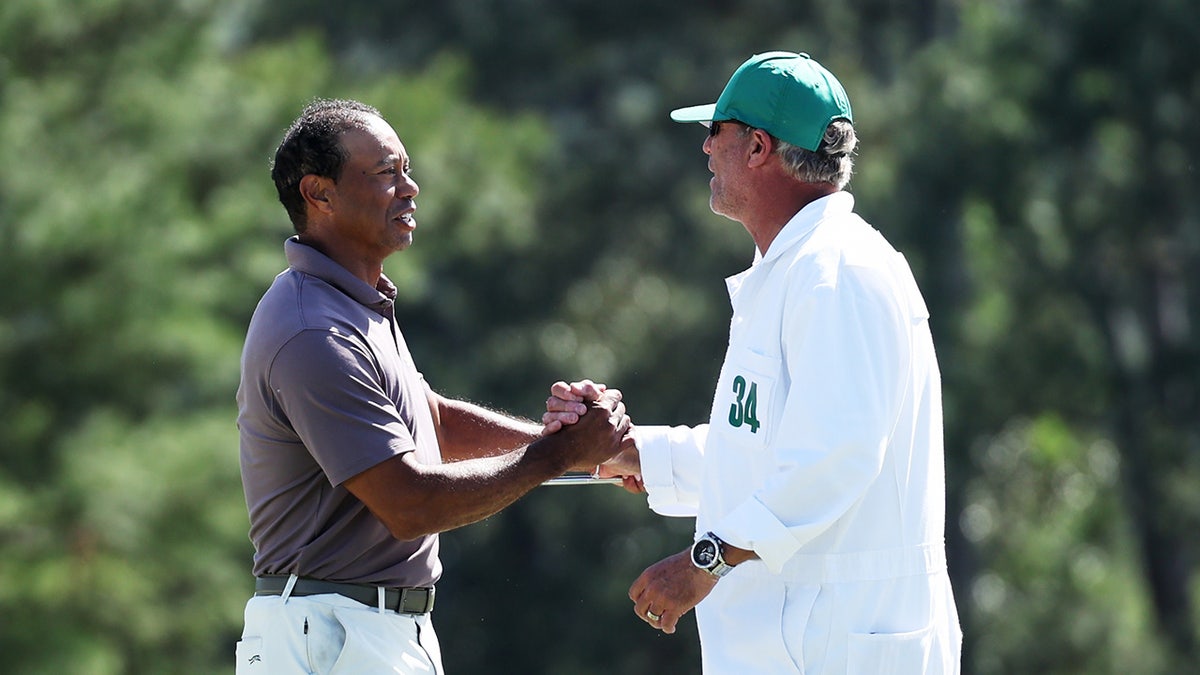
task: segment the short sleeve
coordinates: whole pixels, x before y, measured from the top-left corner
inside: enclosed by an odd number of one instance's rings
[[[308,330],[297,334],[280,349],[271,365],[268,378],[272,393],[303,443],[323,470],[331,484],[335,486],[371,467],[393,457],[416,449],[416,445],[395,404],[384,392],[381,370],[367,348],[352,337],[333,332]]]

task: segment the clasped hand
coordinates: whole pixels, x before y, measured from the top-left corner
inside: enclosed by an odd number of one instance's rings
[[[553,434],[565,427],[576,423],[587,410],[587,403],[601,398],[615,396],[618,400],[622,397],[620,391],[588,380],[568,384],[562,381],[552,384],[550,397],[546,401],[547,410],[543,417],[543,435]],[[645,489],[642,481],[638,451],[632,436],[632,422],[621,440],[620,449],[613,457],[595,467],[594,475],[601,478],[620,477],[624,488],[631,493],[644,493]]]

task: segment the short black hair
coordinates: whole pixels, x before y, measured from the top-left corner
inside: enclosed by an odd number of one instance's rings
[[[306,106],[299,116],[289,127],[276,151],[271,169],[271,175],[277,190],[279,199],[287,212],[296,232],[303,233],[307,225],[305,202],[299,190],[300,180],[309,174],[339,180],[347,156],[340,140],[340,135],[349,130],[365,128],[370,116],[382,118],[380,112],[372,106],[353,100],[331,99],[315,99]]]

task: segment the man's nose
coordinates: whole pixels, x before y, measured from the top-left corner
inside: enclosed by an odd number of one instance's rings
[[[405,174],[397,192],[397,195],[403,197],[414,197],[419,194],[420,188],[416,181],[410,176],[406,175]]]

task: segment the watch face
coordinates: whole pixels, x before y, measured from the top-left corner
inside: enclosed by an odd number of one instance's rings
[[[711,565],[716,558],[718,553],[716,544],[708,540],[702,540],[697,542],[693,550],[693,560],[696,565],[702,567],[707,567]]]

